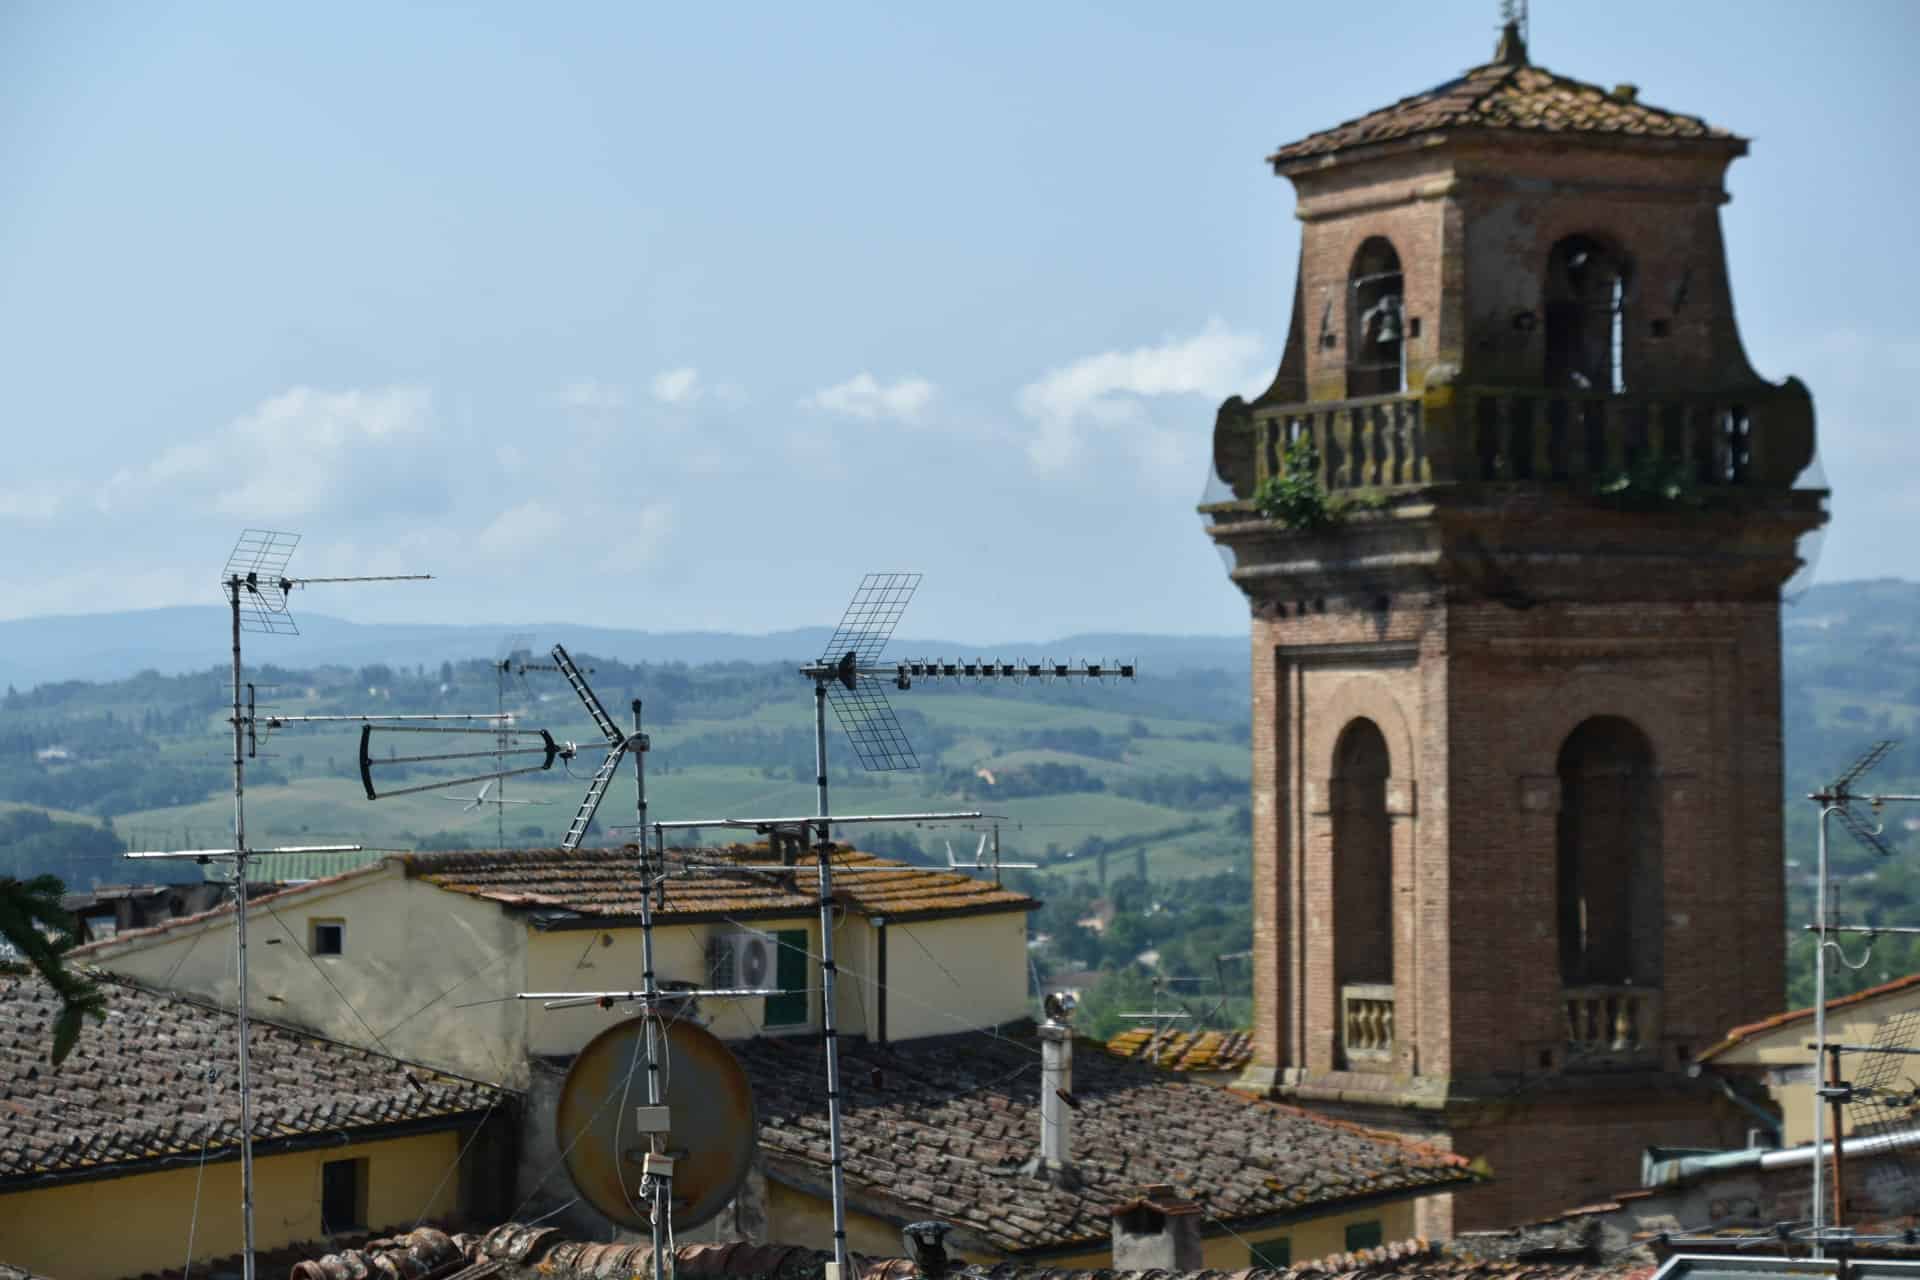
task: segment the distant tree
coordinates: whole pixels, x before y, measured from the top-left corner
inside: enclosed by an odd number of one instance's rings
[[[61,1000],[61,1010],[55,1021],[50,1056],[51,1063],[58,1068],[76,1044],[85,1016],[103,1020],[107,1009],[104,996],[90,979],[67,970],[61,957],[75,945],[70,916],[59,904],[64,884],[52,875],[43,875],[24,881],[8,877],[0,878],[0,936],[41,975]],[[42,930],[52,930],[52,937]]]

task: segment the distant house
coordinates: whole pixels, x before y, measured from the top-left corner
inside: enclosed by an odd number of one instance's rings
[[[411,854],[253,899],[250,963],[255,1006],[284,1021],[355,1043],[368,1043],[367,1017],[391,1051],[414,1060],[519,1087],[529,1083],[531,1061],[567,1059],[632,1006],[551,1011],[512,998],[521,991],[632,990],[640,981],[639,877],[631,851],[539,851]],[[885,1043],[1012,1021],[1028,1013],[1027,913],[1039,904],[1026,896],[958,873],[916,871],[860,852],[841,850],[839,863],[860,870],[837,881],[836,951],[842,969],[841,1030]],[[807,957],[820,953],[813,855],[768,875],[765,847],[673,853],[673,872],[656,913],[657,972],[662,982],[775,986],[793,994],[710,1003],[701,1012],[722,1039],[818,1032],[821,1005]],[[79,961],[231,1005],[234,994],[230,905],[77,949]]]
[[[1134,1026],[1106,1042],[1106,1051],[1118,1057],[1150,1062],[1193,1079],[1228,1084],[1245,1066],[1252,1056],[1252,1033],[1248,1031],[1183,1031],[1166,1027]]]
[[[67,1280],[115,1280],[233,1254],[241,1247],[238,1102],[232,1015],[209,1004],[104,977],[109,1011],[104,1023],[88,1023],[74,1051],[57,1072],[46,1061],[57,1000],[37,978],[0,978],[0,1259]],[[263,1249],[433,1220],[490,1218],[511,1209],[503,1190],[467,1175],[475,1165],[498,1158],[494,1144],[512,1140],[514,1093],[260,1020],[250,1036],[258,1245]]]
[[[1781,1130],[1775,1145],[1796,1146],[1813,1141],[1812,1101],[1816,1075],[1812,1048],[1813,1007],[1784,1012],[1731,1030],[1723,1038],[1696,1058],[1704,1071],[1743,1082],[1769,1096],[1780,1117]],[[1827,1034],[1831,1042],[1870,1046],[1885,1025],[1896,1019],[1912,1025],[1920,1013],[1920,974],[1913,974],[1828,1002]],[[1848,1133],[1860,1114],[1859,1108],[1848,1107],[1841,1112]],[[1859,1071],[1859,1054],[1842,1059],[1849,1073]],[[1903,1080],[1913,1072],[1901,1071]]]
[[[205,881],[174,884],[102,885],[88,891],[62,894],[61,907],[74,915],[75,935],[82,943],[110,940],[122,932],[155,926],[173,918],[201,913],[219,905],[229,891],[227,885]],[[277,886],[256,884],[249,886],[252,895],[270,891]]]

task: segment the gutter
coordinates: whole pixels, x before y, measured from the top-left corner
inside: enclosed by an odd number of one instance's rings
[[[1832,1157],[1833,1143],[1823,1141],[1816,1150],[1812,1143],[1784,1150],[1752,1149],[1687,1155],[1664,1160],[1648,1157],[1643,1159],[1643,1185],[1647,1187],[1684,1185],[1699,1176],[1745,1169],[1773,1170],[1810,1166],[1816,1159],[1827,1160]],[[1909,1130],[1863,1138],[1842,1137],[1844,1157],[1851,1160],[1920,1147],[1920,1129]]]
[[[336,1148],[476,1126],[487,1118],[489,1108],[406,1120],[348,1130],[339,1129],[266,1140],[255,1139],[253,1150],[257,1158],[329,1148]],[[0,1180],[0,1196],[56,1186],[120,1178],[201,1165],[202,1157],[198,1150],[186,1150],[104,1164],[52,1170]],[[206,1151],[205,1163],[214,1164],[238,1161],[241,1148],[236,1144]]]

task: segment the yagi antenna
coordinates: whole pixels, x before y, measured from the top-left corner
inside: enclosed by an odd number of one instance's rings
[[[468,801],[470,810],[484,804],[496,806],[498,838],[504,847],[504,809],[507,804],[543,804],[547,801],[507,800],[502,794],[488,795],[488,790],[508,778],[551,770],[556,760],[572,761],[578,749],[572,741],[556,741],[547,730],[514,728],[515,716],[505,710],[505,682],[508,672],[551,669],[521,660],[516,644],[519,637],[509,637],[494,665],[499,677],[496,713],[454,715],[290,717],[284,719],[337,719],[363,722],[358,758],[362,784],[369,801],[425,792],[441,792],[445,798]],[[376,779],[376,769],[398,769],[403,780],[414,766],[479,761],[489,761],[491,768],[409,785],[384,784]],[[384,756],[376,748],[375,735],[420,734],[486,739],[488,746],[443,751],[405,748],[396,743],[388,744]],[[419,720],[492,721],[492,727],[474,728],[398,723]],[[444,796],[445,788],[483,784],[477,797]]]
[[[917,659],[882,664],[880,656],[924,575],[913,572],[868,573],[856,590],[841,621],[818,660],[801,668],[799,674],[815,683],[817,701],[830,702],[860,762],[869,772],[918,768],[917,757],[883,690],[887,683],[904,692],[917,680],[1029,681],[1133,679],[1137,670],[1134,663]],[[824,826],[818,834],[823,841],[828,837]]]
[[[628,751],[646,752],[649,748],[649,739],[637,727],[631,735],[621,730],[610,717],[563,646],[556,643],[551,651],[555,665],[571,686],[608,743],[607,754],[589,781],[588,788],[559,847],[568,852],[576,850],[584,839],[605,793]],[[636,701],[634,710],[637,722],[640,707]],[[645,844],[644,829],[641,834],[641,844]]]

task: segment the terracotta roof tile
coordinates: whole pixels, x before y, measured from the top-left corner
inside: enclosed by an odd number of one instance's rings
[[[632,850],[579,850],[571,853],[555,850],[411,854],[402,859],[408,874],[445,889],[517,907],[562,909],[587,916],[630,918],[638,915],[641,882]],[[817,909],[815,854],[802,854],[796,866],[769,874],[766,846],[735,846],[725,849],[669,850],[669,877],[659,919],[807,913]],[[834,868],[859,870],[835,882],[835,898],[860,914],[912,919],[988,911],[1027,911],[1040,905],[1027,896],[963,874],[909,869],[908,865],[835,845]]]
[[[1074,1061],[1074,1149],[1083,1184],[1072,1191],[1019,1172],[1038,1149],[1039,1057],[1037,1040],[1028,1032],[1017,1035],[968,1034],[878,1046],[855,1040],[842,1043],[841,1077],[849,1191],[858,1203],[889,1217],[943,1218],[964,1226],[991,1248],[1011,1254],[1073,1246],[1099,1247],[1110,1238],[1110,1209],[1148,1184],[1167,1183],[1200,1202],[1211,1219],[1232,1223],[1388,1192],[1416,1193],[1475,1181],[1465,1158],[1176,1076],[1143,1063],[1119,1060],[1086,1041]],[[807,1181],[824,1176],[827,1160],[823,1067],[817,1040],[761,1039],[734,1045],[754,1087],[762,1150],[772,1170]]]
[[[87,1022],[74,1051],[57,1072],[46,1062],[58,1001],[39,978],[0,977],[0,1186],[30,1180],[56,1180],[109,1166],[173,1157],[198,1160],[204,1144],[211,1159],[237,1146],[239,1131],[232,1014],[203,1003],[148,990],[109,975],[97,975],[109,1006],[105,1022]],[[400,1122],[467,1118],[512,1095],[504,1090],[423,1068],[257,1019],[248,1040],[255,1096],[253,1127],[255,1141],[338,1134]],[[207,1069],[217,1070],[209,1111]]]
[[[1268,159],[1276,166],[1444,129],[1493,129],[1549,134],[1632,136],[1738,142],[1729,131],[1708,125],[1702,118],[1673,112],[1532,65],[1495,62],[1472,68],[1461,77],[1279,148]]]
[[[1144,1027],[1135,1027],[1114,1037],[1105,1046],[1108,1052],[1118,1057],[1152,1062],[1164,1068],[1178,1072],[1235,1072],[1249,1061],[1252,1055],[1252,1036],[1250,1032],[1209,1030],[1196,1033]]]
[[[291,1280],[353,1280],[369,1276],[402,1276],[417,1280],[476,1280],[494,1275],[506,1280],[600,1280],[610,1276],[644,1276],[650,1272],[651,1247],[645,1243],[599,1244],[568,1239],[560,1230],[509,1223],[478,1236],[447,1236],[427,1228],[304,1261],[292,1267]],[[1014,1261],[965,1268],[972,1280],[1291,1280],[1646,1280],[1656,1268],[1561,1259],[1521,1261],[1485,1260],[1455,1246],[1410,1240],[1297,1265],[1288,1270],[1121,1271],[1056,1268]],[[692,1280],[820,1280],[832,1255],[808,1248],[776,1244],[720,1243],[681,1246],[674,1251],[675,1272]],[[905,1258],[856,1258],[853,1270],[860,1280],[913,1280],[921,1273]]]

